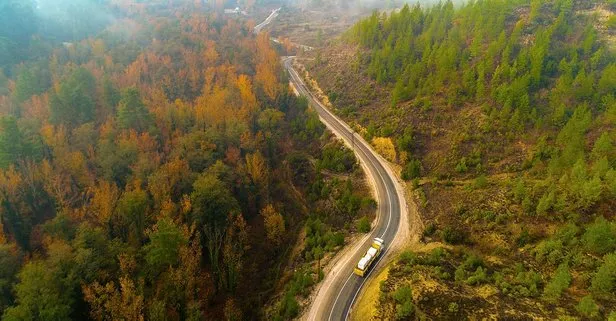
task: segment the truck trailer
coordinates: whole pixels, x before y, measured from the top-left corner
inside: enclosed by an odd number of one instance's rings
[[[357,265],[354,269],[354,273],[359,276],[364,277],[366,273],[379,256],[383,248],[384,240],[380,238],[375,238],[371,246],[364,255],[359,261]]]

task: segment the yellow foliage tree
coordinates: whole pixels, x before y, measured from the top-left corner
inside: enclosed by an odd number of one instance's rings
[[[266,231],[267,238],[276,245],[280,244],[280,243],[285,232],[285,227],[284,220],[281,214],[275,210],[273,206],[270,204],[261,210],[261,216],[263,217]]]
[[[396,152],[395,147],[391,139],[387,137],[375,137],[372,141],[372,143],[375,148],[377,152],[390,161],[396,161]]]
[[[267,165],[265,159],[259,152],[258,152],[254,154],[250,154],[246,155],[246,166],[248,174],[251,179],[255,184],[260,185],[265,184],[267,179],[268,173]]]
[[[118,188],[115,184],[104,181],[101,181],[97,186],[89,190],[89,194],[91,195],[89,213],[94,216],[94,221],[98,223],[100,226],[107,227],[115,210],[118,200],[120,196],[120,192]]]

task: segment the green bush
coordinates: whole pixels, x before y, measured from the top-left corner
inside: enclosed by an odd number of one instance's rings
[[[466,279],[465,283],[471,285],[477,285],[485,283],[488,279],[486,271],[483,267],[479,266],[475,271],[475,272]]]
[[[414,306],[412,302],[411,301],[407,301],[405,302],[397,305],[396,308],[396,319],[399,320],[403,320],[408,318],[413,315],[414,311]]]
[[[587,250],[595,254],[602,255],[614,251],[616,248],[616,228],[613,223],[609,222],[602,217],[598,217],[594,223],[587,227],[582,239]]]
[[[568,288],[571,282],[572,278],[570,273],[569,268],[567,263],[564,263],[559,266],[550,282],[546,285],[544,289],[543,296],[546,301],[552,302],[556,302],[561,296],[563,291]]]
[[[602,294],[608,294],[616,292],[616,253],[605,255],[603,264],[599,268],[595,274],[592,280],[591,290],[595,293]]]
[[[447,226],[442,232],[442,237],[445,242],[454,245],[465,243],[467,239],[467,235],[465,231],[457,227]]]
[[[468,167],[466,163],[466,158],[464,157],[460,159],[460,161],[456,164],[455,168],[456,172],[461,173],[465,173],[466,171],[467,173]]]
[[[402,303],[407,301],[412,300],[412,290],[409,285],[405,285],[400,287],[392,294],[393,299],[398,303]]]
[[[299,310],[299,304],[295,297],[291,293],[287,293],[283,298],[280,304],[279,313],[279,320],[289,320],[294,318],[298,316]]]
[[[455,281],[459,282],[463,282],[470,285],[476,285],[484,283],[488,280],[487,270],[482,259],[474,254],[468,255],[463,263],[459,265],[455,272]]]
[[[459,309],[459,305],[457,303],[453,302],[451,302],[448,306],[448,312],[453,313],[457,313]]]
[[[531,270],[527,272],[522,264],[517,264],[515,268],[516,276],[513,281],[511,287],[510,293],[515,296],[528,297],[535,297],[539,295],[539,289],[542,283],[542,279],[540,274]]]
[[[407,181],[420,177],[421,168],[421,164],[419,160],[414,159],[407,162],[401,173],[401,178],[406,181]]]
[[[583,297],[576,307],[576,310],[583,316],[591,318],[597,317],[599,314],[599,308],[598,306],[593,299],[591,295],[586,295],[588,296]]]
[[[347,148],[340,142],[337,141],[327,145],[323,148],[322,152],[321,159],[318,164],[320,168],[324,168],[334,172],[341,173],[346,173],[350,172],[356,168],[357,164],[357,160],[355,156],[351,150]]]
[[[410,251],[406,250],[408,251],[404,251],[399,255],[398,262],[401,264],[411,264],[409,265],[415,264],[416,259],[417,261],[417,256],[414,252]]]
[[[575,246],[579,243],[577,235],[580,230],[575,224],[569,223],[563,227],[550,238],[539,243],[532,251],[537,261],[542,262],[547,262],[553,265],[559,264],[566,256],[567,248]]]
[[[367,217],[365,216],[364,216],[357,221],[357,230],[362,233],[367,233],[370,231],[371,227],[370,223]]]
[[[487,187],[488,183],[489,183],[487,178],[485,175],[481,175],[475,179],[473,187],[476,189],[482,189],[486,187]]]
[[[444,248],[440,247],[436,248],[434,248],[428,255],[423,258],[423,260],[422,264],[424,265],[439,266],[442,262],[443,257],[446,257],[448,253]]]
[[[414,306],[412,302],[412,290],[407,284],[398,288],[392,295],[392,296],[396,303],[396,319],[398,320],[405,319],[409,317],[413,314],[414,310]]]
[[[435,223],[431,222],[426,227],[423,233],[423,236],[426,237],[432,236],[436,231],[437,230],[437,226]]]
[[[526,228],[523,228],[520,234],[516,239],[516,243],[518,247],[522,247],[530,243],[532,243],[534,238]]]

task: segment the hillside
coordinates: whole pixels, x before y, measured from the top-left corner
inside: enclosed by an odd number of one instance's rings
[[[306,76],[316,80],[337,113],[350,122],[392,162],[397,163],[420,205],[426,228],[423,241],[430,246],[414,245],[392,265],[380,286],[373,319],[476,319],[495,317],[502,319],[605,319],[616,311],[616,151],[614,147],[616,119],[616,56],[614,44],[614,1],[536,0],[499,1],[487,0],[456,7],[450,1],[431,7],[407,6],[390,14],[376,12],[353,27],[344,36],[305,56]]]
[[[0,47],[12,47],[0,54],[0,227],[0,319],[4,321],[25,320],[225,320],[288,319],[297,315],[302,297],[323,275],[322,264],[343,245],[348,234],[369,229],[375,206],[353,153],[329,135],[305,101],[292,94],[278,56],[267,35],[253,35],[250,23],[221,14],[222,8],[212,8],[197,1],[94,1],[115,15],[107,24],[76,34],[58,27],[75,38],[62,44],[36,27],[25,31],[29,34],[10,34],[7,28],[0,29]],[[0,13],[12,12],[11,19],[22,23],[35,22],[27,2],[13,0],[0,4]]]

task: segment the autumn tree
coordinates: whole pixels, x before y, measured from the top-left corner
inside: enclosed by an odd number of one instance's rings
[[[235,289],[242,274],[242,269],[244,265],[244,259],[245,253],[248,249],[248,229],[247,224],[242,215],[238,213],[234,214],[230,214],[230,223],[226,234],[224,247],[223,250],[223,258],[227,269],[226,274],[226,281],[227,289],[231,290]]]
[[[269,204],[261,210],[261,215],[264,221],[266,232],[267,238],[275,245],[279,245],[282,240],[284,236],[285,230],[285,225],[283,217],[279,212],[275,210],[271,204]]]
[[[256,72],[255,79],[261,86],[268,97],[273,100],[279,92],[278,83],[279,66],[278,57],[275,51],[271,48],[268,33],[260,33],[257,37],[257,53],[258,61],[256,67]]]
[[[175,159],[163,165],[154,173],[148,178],[148,187],[153,198],[155,206],[159,209],[167,200],[179,200],[180,192],[187,189],[190,185],[189,177],[185,174],[191,172],[187,161],[178,159]]]
[[[122,320],[128,320],[141,321],[145,320],[144,313],[144,298],[138,286],[127,276],[122,276],[119,280],[119,289],[114,282],[109,282],[103,285],[96,282],[91,285],[83,286],[84,300],[90,304],[90,316],[95,320],[99,321]]]
[[[115,211],[120,195],[120,191],[117,186],[113,183],[102,181],[94,187],[90,188],[91,199],[90,200],[89,214],[93,216],[92,221],[97,223],[100,226],[109,229],[112,217]]]

